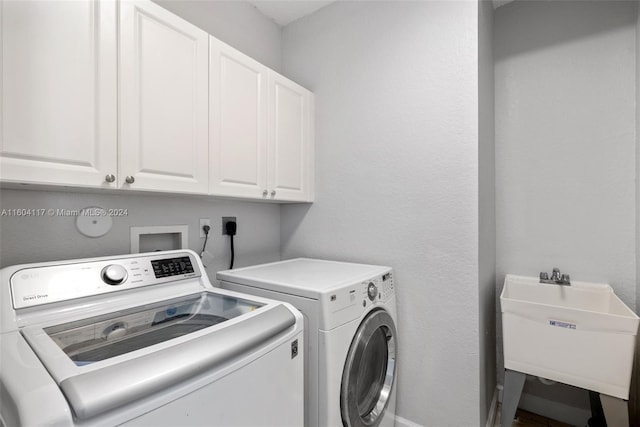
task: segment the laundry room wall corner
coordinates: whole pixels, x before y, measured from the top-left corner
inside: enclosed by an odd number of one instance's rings
[[[490,0],[479,1],[478,26],[479,37],[478,42],[478,82],[479,154],[478,158],[479,176],[478,182],[479,196],[479,285],[478,289],[479,299],[479,338],[480,412],[479,425],[484,425],[492,415],[492,405],[496,387],[496,296],[495,287],[496,253],[495,181],[494,101],[493,31],[493,5]]]
[[[414,424],[447,426],[478,425],[480,406],[478,211],[478,5],[474,2],[336,2],[283,28],[283,72],[311,89],[316,94],[316,199],[312,206],[282,206],[281,237],[283,259],[300,256],[393,266],[395,274],[398,315],[398,380],[397,415]]]

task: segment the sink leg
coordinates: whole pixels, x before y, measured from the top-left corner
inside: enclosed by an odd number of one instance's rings
[[[600,394],[600,401],[601,401],[607,425],[613,427],[629,427],[628,405],[628,401],[618,398],[603,394]]]
[[[589,398],[590,402],[591,415],[592,415],[588,422],[588,427],[607,427],[601,402],[599,393],[588,389]]]
[[[503,393],[501,412],[501,424],[505,427],[511,427],[513,420],[515,416],[526,377],[526,374],[519,372],[505,369],[505,373]]]

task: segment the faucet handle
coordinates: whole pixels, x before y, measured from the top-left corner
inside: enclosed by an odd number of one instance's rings
[[[547,280],[549,279],[548,274],[547,272],[540,272],[539,276],[540,280]]]
[[[568,274],[562,274],[561,279],[564,282],[568,282],[566,283],[570,282],[570,275]]]

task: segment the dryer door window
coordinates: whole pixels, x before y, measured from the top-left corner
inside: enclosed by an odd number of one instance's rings
[[[396,331],[394,323],[389,314],[383,310],[377,310],[371,312],[360,325],[351,344],[347,357],[342,377],[341,396],[341,409],[343,424],[347,427],[379,426],[386,409],[394,382],[396,354]]]

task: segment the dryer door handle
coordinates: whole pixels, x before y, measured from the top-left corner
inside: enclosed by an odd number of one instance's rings
[[[133,358],[104,368],[67,378],[60,383],[60,387],[73,409],[78,419],[86,419],[164,390],[174,385],[211,370],[287,332],[297,322],[294,314],[283,305],[277,305],[264,311],[255,311],[253,316],[243,321],[215,331],[203,336],[142,356]]]

